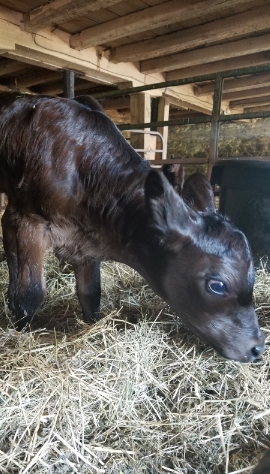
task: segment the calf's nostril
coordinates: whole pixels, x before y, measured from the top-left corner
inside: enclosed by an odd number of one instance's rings
[[[251,353],[253,357],[258,358],[263,352],[264,346],[257,346],[259,345],[255,346],[251,349]]]

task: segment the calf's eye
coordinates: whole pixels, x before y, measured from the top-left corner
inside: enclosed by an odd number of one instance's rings
[[[213,279],[209,279],[206,283],[207,288],[210,292],[220,296],[223,296],[227,294],[227,287],[225,283],[221,281]]]

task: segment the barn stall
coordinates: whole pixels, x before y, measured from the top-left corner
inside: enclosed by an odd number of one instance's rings
[[[51,253],[45,261],[47,296],[34,321],[31,333],[19,333],[13,328],[14,319],[7,307],[6,297],[8,277],[7,264],[1,251],[1,299],[0,470],[9,473],[43,472],[186,473],[249,473],[269,446],[269,350],[255,363],[244,365],[222,359],[210,348],[200,342],[185,329],[180,321],[133,270],[116,263],[104,263],[102,270],[102,320],[90,327],[80,322],[81,311],[76,299],[73,273],[69,266],[60,267]],[[210,176],[212,167],[218,158],[218,135],[220,124],[265,127],[269,116],[269,24],[270,6],[268,1],[195,1],[188,5],[182,1],[61,1],[48,2],[31,0],[23,4],[15,0],[0,3],[1,30],[0,90],[7,93],[56,95],[63,96],[94,95],[136,148],[155,166],[171,160],[168,133],[176,127],[203,125],[208,127],[208,152],[203,156],[183,156],[177,145],[173,153],[175,163],[207,167]],[[269,276],[266,259],[262,259],[255,284],[254,301],[264,333],[269,338]],[[238,157],[269,161],[263,150]],[[139,129],[140,133],[128,131]]]

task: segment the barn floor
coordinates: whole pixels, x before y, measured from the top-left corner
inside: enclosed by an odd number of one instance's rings
[[[79,320],[80,310],[74,291],[74,277],[68,266],[61,269],[53,256],[49,255],[46,261],[47,297],[35,320],[34,332],[30,333],[17,333],[12,327],[12,317],[7,308],[5,299],[8,275],[4,254],[0,249],[0,372],[0,473],[58,473],[155,474],[159,473],[208,474],[251,473],[252,467],[270,444],[270,419],[269,348],[257,363],[244,365],[222,359],[210,348],[202,344],[186,330],[165,305],[146,285],[134,271],[122,265],[105,263],[102,268],[103,280],[102,312],[106,317],[90,328]],[[255,302],[264,332],[270,342],[270,275],[263,268],[258,272],[255,290]]]

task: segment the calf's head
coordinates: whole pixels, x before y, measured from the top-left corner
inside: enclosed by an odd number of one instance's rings
[[[171,307],[197,336],[213,347],[224,357],[242,362],[249,362],[260,356],[264,348],[264,337],[259,327],[257,317],[252,304],[252,295],[254,280],[254,268],[250,248],[246,238],[242,232],[237,229],[224,217],[215,213],[197,212],[190,208],[177,193],[161,173],[151,171],[146,179],[145,188],[145,198],[147,213],[150,218],[155,259],[149,262],[149,267],[153,266],[153,272],[149,271],[149,282],[155,290]],[[161,272],[157,272],[157,261]]]

